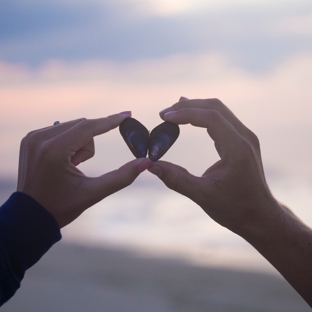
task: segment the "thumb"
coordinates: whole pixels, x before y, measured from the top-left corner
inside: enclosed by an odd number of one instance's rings
[[[95,197],[95,201],[99,201],[108,196],[124,188],[129,185],[145,170],[152,165],[152,161],[146,158],[139,158],[134,160],[127,163],[118,169],[107,173],[97,178],[94,178],[89,181],[91,190]]]
[[[158,161],[148,168],[151,173],[156,175],[161,180],[162,180],[167,187],[193,200],[196,198],[196,194],[199,189],[199,179],[201,178],[195,176],[191,174],[184,168],[168,162],[162,161]]]

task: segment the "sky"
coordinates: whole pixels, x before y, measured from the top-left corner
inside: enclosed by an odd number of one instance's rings
[[[249,71],[263,72],[271,69],[287,58],[310,50],[311,46],[312,24],[311,20],[312,5],[310,1],[244,1],[240,0],[230,1],[175,1],[134,0],[102,1],[98,0],[84,1],[39,1],[35,0],[21,1],[14,0],[3,3],[0,14],[0,33],[1,47],[0,58],[4,61],[16,63],[25,63],[31,66],[38,67],[50,59],[61,59],[69,62],[95,59],[100,60],[104,59],[122,62],[129,62],[142,59],[161,58],[171,55],[184,53],[193,55],[213,53],[222,53],[234,64]]]
[[[312,27],[312,1],[243,1],[155,1],[127,0],[109,1],[95,0],[65,1],[11,0],[2,4],[0,14],[0,102],[1,108],[0,122],[2,150],[0,168],[1,176],[15,176],[16,172],[19,141],[30,130],[43,127],[59,119],[63,121],[81,117],[95,118],[124,110],[132,110],[135,116],[152,129],[159,122],[158,111],[175,103],[181,95],[191,98],[219,97],[249,127],[260,137],[269,173],[301,174],[312,173],[310,140],[311,126]],[[203,146],[200,141],[205,140],[206,144],[197,151],[199,159],[198,164],[215,160],[216,155],[210,141],[202,131],[188,127],[176,150],[180,150],[177,162],[189,166],[198,175],[207,165],[199,166],[190,161],[183,145],[193,144],[191,137],[198,136],[198,146]],[[108,144],[119,153],[124,147],[115,133],[107,135]],[[120,165],[129,159],[121,152],[119,163],[115,158],[105,154],[107,165],[104,169]],[[99,172],[95,161],[91,173]],[[104,153],[100,144],[99,153]]]
[[[192,98],[219,98],[259,137],[265,170],[270,187],[279,200],[289,204],[296,213],[312,226],[311,197],[312,175],[312,117],[312,0],[234,0],[230,1],[174,0],[74,0],[10,0],[1,4],[0,15],[0,187],[4,186],[7,180],[15,182],[17,175],[18,154],[20,141],[29,131],[51,125],[57,120],[62,122],[82,117],[96,118],[128,110],[150,130],[163,121],[158,116],[159,111],[177,102],[180,96]],[[222,244],[227,247],[232,238],[208,219],[202,222],[202,212],[195,210],[190,202],[166,189],[154,176],[146,172],[141,175],[129,190],[106,201],[113,208],[95,209],[87,213],[64,232],[70,237],[82,232],[93,239],[103,237],[125,243],[125,236],[133,245],[146,237],[145,247],[158,240],[170,246],[182,246],[189,251],[194,248],[216,255],[216,250],[206,248]],[[195,175],[200,175],[218,159],[213,143],[204,129],[183,125],[179,139],[162,159],[182,165]],[[79,166],[87,175],[96,176],[119,167],[133,158],[117,129],[95,139],[96,157]],[[125,194],[131,204],[130,212],[123,206]],[[153,200],[150,210],[146,211],[149,200]],[[218,261],[225,256],[221,249]],[[165,208],[166,202],[170,204],[171,210]],[[210,229],[210,238],[204,235]],[[142,190],[150,197],[142,196]],[[238,254],[234,247],[232,255]],[[171,223],[178,217],[179,222]]]

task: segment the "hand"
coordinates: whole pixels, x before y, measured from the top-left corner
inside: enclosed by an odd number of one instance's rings
[[[23,192],[33,198],[52,214],[60,227],[67,225],[75,219],[88,208],[106,197],[131,184],[141,172],[148,168],[152,163],[149,159],[143,158],[134,160],[126,164],[117,170],[105,174],[95,178],[86,177],[76,166],[94,156],[94,136],[102,134],[115,128],[126,118],[131,116],[130,112],[92,120],[80,119],[67,122],[61,124],[30,132],[21,142],[17,191]]]
[[[202,207],[204,211],[216,221],[244,238],[252,245],[274,266],[308,303],[312,307],[311,291],[312,287],[312,274],[310,268],[312,257],[312,230],[301,221],[286,207],[274,199],[266,183],[262,165],[259,142],[255,134],[243,125],[226,106],[216,99],[202,100],[189,100],[182,98],[179,103],[159,113],[164,120],[180,124],[189,124],[199,127],[207,128],[208,133],[214,141],[220,160],[207,169],[201,177],[192,176],[186,169],[167,162],[159,161],[149,168],[149,171],[155,174],[170,188],[188,197]]]
[[[183,168],[167,162],[159,161],[148,170],[155,174],[170,188],[188,197],[202,207],[204,211],[220,224],[237,233],[241,233],[255,226],[257,222],[262,222],[278,213],[280,209],[275,209],[278,205],[267,186],[262,165],[259,142],[255,134],[245,127],[223,103],[216,99],[200,100],[190,100],[183,98],[178,103],[160,113],[161,117],[166,121],[170,121],[179,124],[190,124],[194,126],[206,128],[208,133],[215,143],[216,149],[221,159],[206,170],[201,177],[196,177]]]

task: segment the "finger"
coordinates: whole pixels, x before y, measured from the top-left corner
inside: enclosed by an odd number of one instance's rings
[[[201,99],[189,100],[185,98],[181,102],[181,100],[177,103],[170,107],[160,112],[160,116],[164,119],[164,115],[169,112],[188,108],[192,108],[211,109],[216,110],[222,114],[234,127],[240,134],[247,138],[250,137],[250,130],[232,113],[230,109],[219,100],[217,99]]]
[[[53,125],[52,126],[42,129],[45,131],[42,131],[45,136],[43,137],[47,140],[56,136],[70,129],[84,120],[86,119],[84,118],[80,118],[78,119],[69,121],[60,123],[61,124]]]
[[[95,153],[95,148],[94,141],[93,139],[89,142],[88,142],[86,146],[76,152],[71,158],[71,162],[76,166],[85,161],[93,157]]]
[[[156,175],[161,180],[162,180],[167,187],[177,192],[190,198],[195,198],[198,192],[199,188],[199,183],[201,178],[195,176],[191,174],[185,169],[181,167],[171,163],[163,161],[159,161],[153,164],[148,170],[152,173]]]
[[[85,120],[85,118],[81,118],[79,119],[73,120],[62,123],[57,125],[53,125],[32,131],[27,134],[24,141],[28,141],[32,140],[37,142],[37,143],[48,140],[66,131],[84,120]]]
[[[119,126],[122,121],[127,118],[131,116],[131,112],[123,112],[125,113],[115,114],[107,117],[96,119],[85,119],[63,133],[57,137],[59,144],[59,148],[63,149],[68,151],[69,150],[74,153],[86,145],[92,138],[96,136],[107,132]]]
[[[105,174],[97,178],[91,179],[89,181],[89,190],[90,194],[93,194],[93,197],[96,203],[97,202],[110,195],[124,188],[132,183],[139,175],[153,164],[153,162],[147,158],[140,158],[129,162],[118,169]]]
[[[165,109],[160,112],[161,118],[166,113],[170,111],[175,111],[186,108],[194,108],[211,109],[215,109],[221,112],[222,113],[226,113],[226,111],[230,111],[220,100],[216,99],[188,99],[184,97],[180,97],[180,101],[171,106]]]
[[[184,97],[180,97],[179,102],[176,103],[170,107],[167,108],[159,112],[161,118],[163,118],[166,113],[168,112],[175,111],[186,108],[211,108],[213,107],[209,107],[209,105],[212,106],[212,103],[215,102],[215,99],[208,99],[204,100],[200,99],[189,99]]]
[[[193,126],[207,128],[208,133],[215,143],[216,148],[222,160],[228,156],[234,160],[235,158],[240,156],[243,149],[243,145],[246,144],[245,140],[219,111],[211,109],[191,108],[187,108],[172,112],[169,112],[164,115],[164,120],[179,124],[192,124]]]

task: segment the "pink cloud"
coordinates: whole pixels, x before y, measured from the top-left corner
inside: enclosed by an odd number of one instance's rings
[[[312,152],[303,143],[310,138],[302,136],[303,126],[310,127],[311,115],[312,90],[309,83],[312,79],[309,69],[312,65],[312,54],[299,55],[287,61],[270,73],[262,75],[254,75],[232,66],[221,55],[177,55],[162,59],[148,60],[122,64],[116,63],[94,61],[78,63],[67,63],[59,61],[51,61],[35,71],[22,65],[0,64],[0,99],[2,111],[0,118],[2,133],[0,137],[1,143],[9,147],[2,150],[1,158],[10,161],[7,155],[18,154],[19,140],[30,130],[50,125],[56,120],[64,121],[81,117],[93,118],[105,116],[124,110],[132,110],[134,116],[143,122],[147,127],[152,128],[161,122],[157,112],[177,101],[180,95],[195,98],[217,97],[226,103],[243,122],[257,133],[261,134],[266,155],[270,161],[278,161],[280,156],[273,145],[286,139],[281,134],[286,130],[289,144],[302,151],[305,156]],[[216,156],[212,145],[198,152],[198,162],[192,163],[182,150],[187,145],[192,145],[196,151],[203,145],[195,142],[194,137],[210,142],[203,130],[183,126],[183,135],[177,143],[177,150],[172,159],[198,173],[203,170],[207,158],[214,160]],[[112,145],[117,144],[118,151],[124,148],[117,133],[104,137]],[[113,167],[129,159],[131,155],[121,153],[117,158],[112,156],[109,162]],[[299,156],[293,152],[283,156],[286,166],[293,161],[291,154]],[[301,129],[296,138],[295,133],[290,141],[289,126],[295,131]],[[17,160],[13,159],[14,165],[9,166],[1,161],[2,170],[16,166]],[[7,145],[7,134],[15,135],[9,140],[15,144]],[[285,154],[288,148],[279,145]],[[97,153],[102,153],[100,146]],[[306,157],[302,163],[307,163]],[[281,137],[276,136],[280,132]]]

